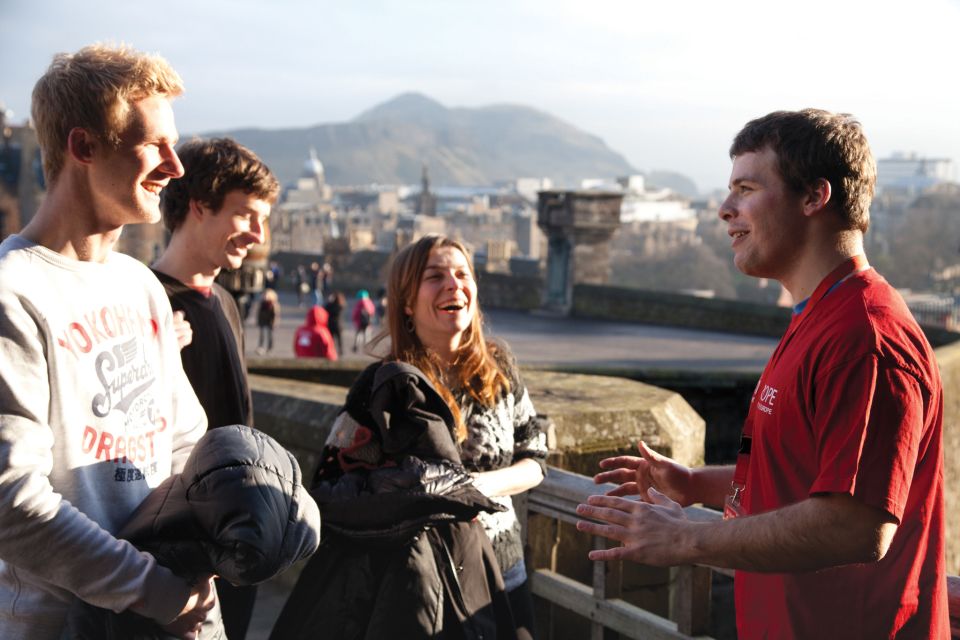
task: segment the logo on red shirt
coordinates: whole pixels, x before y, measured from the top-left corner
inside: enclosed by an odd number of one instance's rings
[[[774,403],[779,390],[765,384],[760,394],[760,398],[757,407],[760,411],[772,416]]]

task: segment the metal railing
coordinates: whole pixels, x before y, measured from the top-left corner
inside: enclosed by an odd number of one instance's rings
[[[669,617],[665,618],[615,597],[607,597],[606,588],[609,572],[617,570],[616,563],[593,562],[592,584],[588,585],[548,569],[539,568],[532,571],[530,580],[533,593],[551,603],[569,610],[589,620],[591,628],[591,640],[602,640],[605,628],[612,630],[624,637],[647,640],[688,640],[692,638],[706,640],[710,616],[710,587],[714,571],[730,576],[735,575],[732,570],[700,565],[677,567],[671,570],[669,605]],[[558,521],[572,524],[581,519],[575,511],[577,505],[586,501],[587,497],[608,491],[613,485],[597,485],[588,477],[550,466],[546,479],[518,504],[525,531],[529,514],[538,514]],[[948,595],[952,638],[960,640],[960,577],[948,576]],[[684,509],[689,518],[701,521],[722,519],[721,512],[700,507],[688,507]],[[605,548],[606,540],[595,536],[592,542],[593,549]]]

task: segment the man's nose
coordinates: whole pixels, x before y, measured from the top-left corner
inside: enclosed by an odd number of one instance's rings
[[[733,207],[728,196],[721,204],[718,210],[718,216],[721,220],[726,221],[733,217],[735,215],[735,211]]]
[[[182,177],[185,173],[184,168],[173,146],[169,144],[165,144],[161,149],[161,153],[164,159],[164,161],[161,167],[170,177],[174,179]]]
[[[251,220],[250,231],[249,229],[250,234],[256,237],[257,244],[263,244],[265,240],[267,219],[259,216],[253,216]]]

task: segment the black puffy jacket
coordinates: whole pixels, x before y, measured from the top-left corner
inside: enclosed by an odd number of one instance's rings
[[[480,511],[502,510],[474,487],[471,477],[462,465],[452,434],[453,417],[447,404],[418,368],[395,362],[368,366],[350,390],[344,409],[337,418],[311,491],[320,505],[324,524],[324,542],[302,573],[273,630],[272,640],[303,640],[323,637],[350,640],[389,638],[429,638],[502,639],[516,637],[503,583],[489,539],[475,518]]]
[[[320,541],[320,517],[318,507],[303,485],[301,471],[295,458],[271,437],[248,427],[237,425],[211,429],[200,439],[185,463],[183,472],[169,477],[147,496],[118,535],[153,555],[159,563],[190,582],[215,574],[237,586],[256,584],[278,575],[297,561],[314,553]],[[70,613],[65,637],[84,640],[163,639],[168,637],[150,620],[129,612],[117,614],[78,601]],[[218,614],[209,618],[200,636],[212,640],[225,637]]]

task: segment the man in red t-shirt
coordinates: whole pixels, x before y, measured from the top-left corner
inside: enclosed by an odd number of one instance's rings
[[[876,176],[875,163],[859,123],[846,114],[806,110],[773,113],[748,123],[733,141],[730,193],[718,213],[727,224],[737,267],[747,275],[777,279],[798,303],[788,329],[763,372],[750,404],[736,466],[687,468],[639,443],[640,455],[604,459],[595,481],[620,484],[606,496],[592,496],[577,512],[601,523],[580,521],[578,529],[615,540],[622,546],[589,553],[592,560],[626,559],[657,566],[699,563],[738,569],[735,582],[738,633],[741,638],[948,638],[949,630],[944,559],[942,417],[942,388],[933,351],[897,292],[868,265],[862,248]],[[680,506],[699,502],[726,506],[724,521],[697,524],[686,519]],[[642,501],[622,497],[638,493]]]

